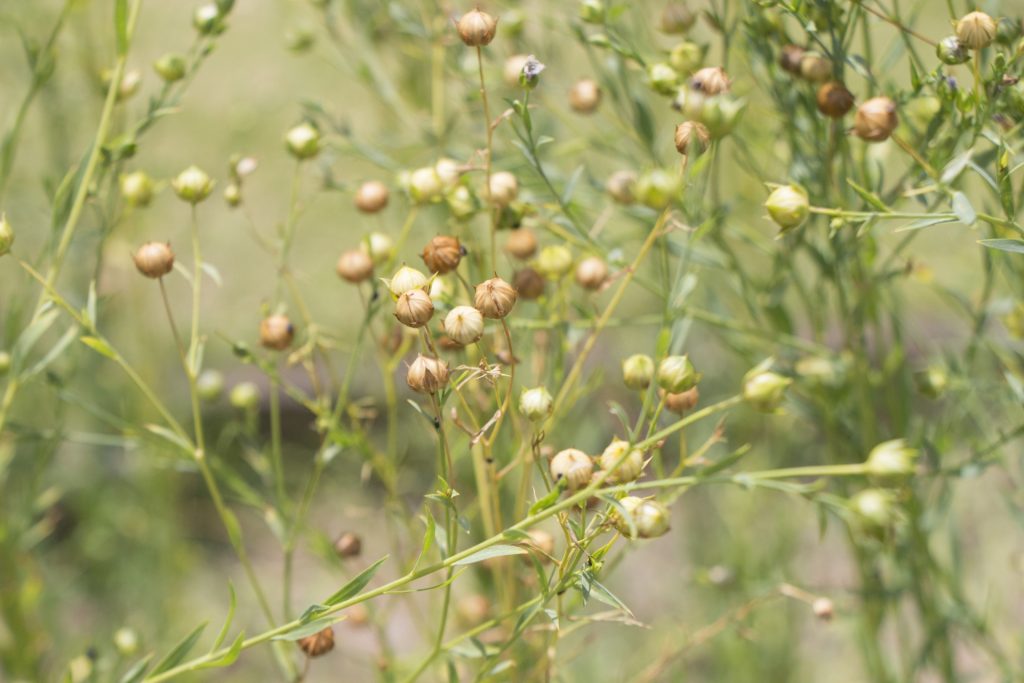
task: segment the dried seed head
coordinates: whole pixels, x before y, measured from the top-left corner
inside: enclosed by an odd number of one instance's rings
[[[529,228],[521,228],[510,231],[504,246],[505,251],[515,258],[522,260],[528,259],[536,253],[537,247],[537,240],[535,234]]]
[[[632,496],[627,496],[619,500],[619,504],[625,512],[629,519],[624,518],[620,512],[616,511],[612,517],[616,529],[625,536],[629,537],[635,528],[637,538],[654,538],[665,534],[669,529],[669,510],[662,504],[653,500],[647,500]]]
[[[533,268],[524,268],[515,272],[513,279],[513,285],[520,297],[525,300],[535,300],[544,294],[546,282],[543,276]]]
[[[779,64],[782,69],[794,75],[800,75],[800,66],[806,50],[798,46],[790,44],[783,47],[779,56]]]
[[[320,133],[318,129],[308,122],[303,123],[290,129],[285,136],[285,142],[287,150],[296,158],[302,160],[314,157],[320,152]]]
[[[831,621],[834,616],[834,606],[833,601],[827,598],[821,597],[814,600],[811,606],[814,616],[820,620],[826,622]]]
[[[658,366],[657,379],[659,386],[667,392],[672,393],[680,393],[689,389],[696,385],[700,378],[687,355],[675,355],[664,358]]]
[[[618,203],[626,205],[632,204],[635,200],[635,196],[634,191],[637,180],[637,176],[634,172],[627,170],[621,170],[612,174],[606,182],[605,187],[606,192]]]
[[[677,199],[682,189],[682,183],[678,175],[662,169],[653,169],[643,174],[637,181],[635,190],[637,198],[641,203],[648,207],[660,210],[664,209]]]
[[[641,450],[630,446],[629,442],[619,439],[614,439],[605,449],[599,459],[601,468],[609,473],[605,481],[613,483],[624,483],[636,480],[642,473],[644,462],[644,456]]]
[[[731,85],[731,81],[725,71],[722,67],[706,67],[694,73],[690,80],[690,87],[697,91],[709,96],[712,96],[729,92]]]
[[[821,113],[831,118],[840,118],[844,116],[852,109],[854,102],[854,96],[841,82],[832,81],[822,85],[817,92],[816,99],[817,107]]]
[[[15,240],[15,235],[12,227],[8,221],[5,214],[0,214],[0,257],[9,253]],[[171,255],[171,265],[173,265],[173,252]],[[170,251],[169,245],[165,245],[168,252]],[[158,275],[149,277],[160,277]]]
[[[484,320],[480,311],[470,306],[456,306],[445,317],[443,325],[445,332],[452,341],[461,346],[465,346],[477,342],[484,334]]]
[[[650,356],[643,354],[635,354],[625,359],[622,364],[623,381],[628,388],[639,391],[648,388],[654,376],[654,361]]]
[[[168,83],[176,82],[182,79],[186,75],[187,67],[186,59],[181,55],[173,53],[167,53],[162,56],[154,63],[153,67],[162,80]]]
[[[173,268],[175,257],[169,243],[153,242],[144,243],[134,254],[133,259],[135,264],[140,273],[150,278],[160,278],[169,273]],[[6,253],[3,248],[2,229],[0,229],[0,254]],[[6,224],[5,220],[0,225]]]
[[[266,348],[280,351],[290,346],[294,337],[294,327],[289,318],[283,315],[276,314],[262,320],[260,326],[260,344]]]
[[[339,276],[349,282],[354,283],[359,283],[367,280],[373,275],[374,265],[372,259],[366,252],[360,249],[353,249],[345,251],[341,254],[337,263],[336,269]]]
[[[215,182],[201,169],[194,165],[187,168],[171,181],[172,188],[181,199],[194,205],[202,201],[210,195]]]
[[[389,261],[394,256],[394,247],[392,239],[386,234],[378,232],[374,232],[366,236],[361,243],[360,247],[371,259],[375,267],[381,265]]]
[[[585,453],[577,449],[570,448],[558,452],[552,459],[549,467],[551,475],[556,483],[564,478],[571,492],[590,483],[594,468],[593,460]]]
[[[154,193],[152,179],[143,171],[136,171],[121,175],[119,185],[121,194],[129,205],[138,207],[147,206],[151,201]]]
[[[410,388],[419,393],[435,394],[448,383],[449,375],[449,369],[447,363],[435,358],[428,357],[421,354],[408,368],[407,377],[407,383]]]
[[[357,209],[364,213],[375,213],[383,209],[387,206],[389,199],[389,191],[386,185],[380,181],[372,180],[364,182],[360,185],[355,194],[354,202]]]
[[[434,273],[444,274],[453,271],[458,267],[464,251],[457,237],[440,235],[433,237],[423,250],[421,256],[428,269]]]
[[[895,101],[883,96],[869,99],[862,104],[857,110],[854,123],[854,132],[863,139],[870,142],[879,142],[888,139],[898,124]]]
[[[570,106],[575,112],[583,114],[589,114],[595,111],[600,104],[602,97],[602,92],[597,82],[592,79],[586,78],[578,81],[573,85],[569,92],[569,102]]]
[[[427,324],[433,316],[434,308],[433,303],[428,293],[422,289],[411,289],[402,293],[397,299],[394,314],[400,323],[410,328],[420,328]]]
[[[500,207],[505,207],[512,203],[518,196],[518,183],[516,178],[512,173],[501,171],[491,175],[489,185],[489,198],[492,203]]]
[[[775,412],[781,404],[785,396],[785,391],[792,382],[791,379],[770,371],[756,369],[745,377],[742,391],[743,399],[756,410],[763,412]]]
[[[306,655],[310,657],[317,657],[325,654],[333,650],[335,643],[333,627],[329,626],[324,629],[314,634],[302,638],[297,641],[299,646]]]
[[[497,21],[494,17],[475,8],[462,16],[455,25],[460,38],[464,44],[470,47],[487,46],[494,38],[496,33]]]
[[[936,47],[936,54],[940,61],[949,65],[957,65],[962,64],[968,61],[970,57],[969,51],[963,43],[954,35],[945,37],[939,41]]]
[[[585,289],[590,290],[598,290],[603,286],[608,277],[608,267],[604,260],[595,256],[583,259],[577,266],[575,276],[576,282]]]
[[[259,405],[261,398],[260,391],[257,385],[252,382],[240,382],[232,388],[229,397],[229,401],[232,406],[241,410],[251,410],[255,408]]]
[[[516,290],[506,281],[498,277],[494,277],[476,286],[474,297],[474,306],[481,312],[484,317],[492,319],[502,319],[510,313],[516,302],[517,298]]]
[[[662,32],[669,34],[675,34],[684,33],[690,29],[694,24],[696,20],[695,14],[682,2],[670,2],[664,8],[660,20],[660,28]]]
[[[989,46],[994,42],[997,32],[997,24],[993,18],[984,12],[974,11],[963,16],[956,24],[955,30],[957,38],[969,49],[978,50]]]
[[[520,412],[533,422],[539,422],[545,419],[551,415],[553,407],[553,400],[551,395],[545,387],[536,387],[529,389],[524,389],[520,396],[519,406]]]
[[[765,206],[774,222],[780,227],[782,233],[801,225],[809,215],[810,205],[806,192],[801,187],[790,185],[783,185],[773,190],[766,201]]]
[[[509,57],[505,60],[503,70],[503,77],[505,84],[509,87],[515,87],[519,85],[519,80],[529,56],[524,54],[517,54]]]
[[[707,127],[698,122],[692,121],[687,121],[677,125],[674,138],[675,145],[677,150],[680,154],[685,156],[692,152],[698,155],[707,149],[710,142],[710,133]]]
[[[918,450],[909,446],[904,439],[895,439],[878,444],[872,449],[865,463],[868,476],[876,485],[893,485],[901,483],[914,474]]]
[[[832,77],[833,67],[831,60],[815,52],[807,52],[802,55],[800,63],[800,76],[805,79],[814,82],[823,82],[828,80]]]
[[[403,265],[388,282],[389,289],[393,296],[397,298],[407,291],[415,289],[421,289],[427,285],[428,279],[424,274],[413,268]]]
[[[669,57],[669,63],[677,73],[686,74],[691,74],[699,68],[704,58],[704,49],[699,45],[691,41],[683,41],[675,46],[670,52]]]
[[[690,411],[697,405],[699,398],[699,388],[695,386],[686,391],[678,393],[668,393],[664,394],[665,406],[671,412],[682,415]]]
[[[334,548],[335,552],[340,558],[345,559],[357,557],[361,554],[362,546],[362,541],[360,536],[353,532],[344,532],[334,541]]]

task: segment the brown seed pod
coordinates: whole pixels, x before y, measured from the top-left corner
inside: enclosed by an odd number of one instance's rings
[[[513,279],[513,284],[519,296],[526,300],[535,300],[544,294],[546,283],[545,279],[539,272],[532,268],[524,268],[515,272]]]
[[[674,140],[677,151],[682,155],[686,156],[691,152],[699,154],[705,150],[710,143],[710,133],[706,126],[696,121],[687,121],[677,125],[675,131]]]
[[[341,558],[352,558],[360,555],[362,548],[362,541],[360,536],[353,532],[343,532],[336,540],[334,544],[334,549],[337,555]]]
[[[261,321],[260,330],[260,344],[266,348],[274,350],[283,350],[290,346],[294,337],[294,327],[289,319],[283,315],[273,315]]]
[[[410,388],[420,393],[434,394],[448,383],[449,375],[449,369],[447,363],[435,358],[426,357],[421,354],[408,368],[407,377],[407,383]]]
[[[600,104],[602,97],[602,92],[597,82],[592,79],[586,78],[578,81],[573,85],[569,92],[569,102],[570,106],[575,112],[583,114],[589,114],[595,111]]]
[[[434,273],[445,274],[457,268],[463,255],[464,251],[457,237],[440,235],[433,237],[423,250],[421,256],[428,269]]]
[[[830,621],[834,616],[834,603],[828,598],[821,597],[814,600],[811,606],[814,614],[818,619],[826,622]]]
[[[861,104],[856,113],[854,123],[854,132],[863,139],[870,142],[879,142],[888,139],[898,124],[895,101],[885,96],[870,99]]]
[[[604,260],[595,256],[583,259],[577,266],[575,276],[576,282],[585,289],[590,290],[598,290],[603,286],[608,277],[608,267]]]
[[[840,81],[832,81],[822,85],[817,91],[816,100],[819,111],[830,118],[840,118],[847,114],[852,108],[854,103],[854,96]]]
[[[594,470],[594,463],[590,456],[577,449],[569,448],[559,452],[552,458],[549,467],[552,478],[557,482],[564,478],[567,482],[569,491],[574,491],[589,484]]]
[[[536,253],[538,244],[535,234],[529,228],[521,228],[509,231],[504,247],[505,251],[515,258],[522,260],[528,259]]]
[[[828,80],[832,77],[833,67],[831,60],[824,56],[815,52],[806,52],[801,58],[799,75],[806,80],[814,82],[824,82]]]
[[[497,20],[490,15],[477,9],[473,9],[462,16],[455,25],[460,38],[464,44],[470,47],[486,46],[494,39],[496,32]]]
[[[354,283],[359,283],[367,280],[373,275],[374,265],[371,257],[364,251],[360,249],[352,249],[342,253],[337,263],[336,269],[339,276],[349,282]]]
[[[148,242],[139,247],[132,257],[139,272],[147,277],[156,279],[168,274],[173,268],[175,257],[169,243],[153,242]]]
[[[427,324],[433,316],[434,306],[429,294],[422,289],[411,289],[399,295],[395,307],[394,315],[403,325],[413,328],[420,328]]]
[[[634,191],[637,180],[637,176],[633,171],[625,170],[621,170],[612,174],[606,182],[605,187],[606,192],[618,203],[627,205],[632,204],[635,200]]]
[[[690,80],[690,84],[693,89],[706,95],[711,96],[729,92],[731,86],[731,81],[725,71],[722,67],[705,67],[694,73]]]
[[[485,318],[496,319],[502,319],[510,313],[516,302],[517,298],[516,290],[509,283],[498,277],[494,277],[476,286],[474,298],[474,306],[482,313]]]
[[[357,189],[354,200],[356,208],[365,213],[375,213],[385,208],[389,201],[389,189],[382,182],[373,180],[365,182]]]
[[[692,410],[697,404],[699,400],[699,388],[695,386],[685,392],[663,394],[665,401],[665,407],[670,411],[677,414],[682,415]]]
[[[299,646],[306,655],[310,657],[317,657],[325,654],[334,649],[335,641],[333,627],[329,626],[324,629],[316,633],[298,640],[297,642]]]
[[[449,339],[459,346],[466,346],[480,340],[484,332],[484,320],[479,310],[470,306],[455,306],[447,315],[444,320],[443,327]]]
[[[790,44],[783,47],[779,56],[779,64],[782,69],[794,75],[800,75],[800,65],[805,52],[803,48]]]

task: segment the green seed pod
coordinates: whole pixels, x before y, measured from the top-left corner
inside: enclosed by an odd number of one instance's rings
[[[787,387],[792,383],[792,379],[785,377],[773,372],[755,369],[752,373],[748,374],[744,381],[742,392],[744,400],[755,409],[762,412],[775,412],[783,401]]]
[[[948,383],[948,376],[943,368],[933,367],[915,373],[914,378],[916,386],[919,392],[928,397],[934,399],[939,398],[946,390]]]
[[[659,26],[661,31],[667,34],[675,34],[684,33],[691,29],[696,21],[696,16],[683,2],[670,2],[664,8],[660,20]]]
[[[288,150],[296,159],[303,160],[315,157],[320,151],[320,134],[317,128],[307,122],[303,123],[290,129],[285,136],[285,143]]]
[[[259,389],[256,384],[249,382],[241,382],[234,387],[230,393],[229,402],[233,407],[244,410],[250,410],[254,409],[259,405],[261,398]]]
[[[181,199],[195,205],[207,198],[211,192],[215,183],[203,170],[193,165],[181,172],[176,178],[171,181],[172,188]]]
[[[644,462],[644,454],[639,448],[631,448],[629,442],[619,439],[614,439],[605,449],[599,459],[600,467],[609,473],[606,480],[611,483],[625,483],[636,480],[642,473]]]
[[[15,239],[15,235],[13,229],[7,219],[5,214],[0,214],[0,256],[3,256],[10,252]]]
[[[593,24],[601,24],[605,21],[606,10],[603,0],[582,0],[579,9],[579,15],[582,21]]]
[[[682,190],[682,182],[677,174],[661,169],[653,169],[642,174],[635,185],[635,193],[638,201],[648,207],[660,210],[667,207],[678,198]]]
[[[140,207],[146,206],[151,202],[154,192],[152,179],[143,171],[135,171],[121,176],[119,181],[120,191],[126,202],[131,206]]]
[[[669,531],[670,525],[669,521],[670,517],[668,509],[662,504],[654,500],[646,500],[632,496],[626,496],[618,502],[633,523],[632,529],[628,519],[627,521],[618,510],[612,516],[612,520],[617,530],[628,538],[635,528],[637,538],[653,538],[663,535]]]
[[[229,207],[234,208],[238,207],[243,202],[243,197],[240,185],[234,182],[230,182],[225,188],[223,194],[225,201]]]
[[[849,505],[859,521],[867,531],[875,532],[887,530],[895,522],[897,514],[895,498],[889,491],[878,489],[867,489],[860,492],[850,499]]]
[[[222,15],[219,6],[214,2],[208,2],[197,7],[193,15],[193,25],[198,32],[203,35],[215,35],[221,33],[225,28]]]
[[[568,273],[573,268],[573,257],[571,251],[566,247],[562,245],[550,245],[542,248],[538,257],[537,264],[537,270],[546,277],[550,279],[556,279]]]
[[[969,51],[960,41],[955,35],[948,36],[940,40],[936,47],[936,54],[939,60],[948,65],[957,65],[962,64],[968,61],[970,57]]]
[[[679,78],[678,74],[670,64],[662,62],[651,64],[648,70],[648,79],[651,86],[656,92],[666,95],[671,95],[675,93]]]
[[[779,226],[782,233],[799,227],[807,218],[810,212],[810,204],[806,191],[795,185],[782,185],[773,190],[766,201],[765,206],[774,222]]]
[[[184,57],[175,53],[167,53],[162,56],[154,63],[153,67],[156,72],[165,82],[170,83],[176,82],[182,79],[186,75],[187,69],[187,63]]]
[[[520,397],[519,406],[520,412],[533,422],[539,422],[544,420],[551,415],[553,407],[553,400],[551,395],[545,387],[537,387],[530,389],[524,389]]]
[[[408,177],[408,192],[413,201],[419,204],[429,203],[441,199],[444,189],[443,182],[435,167],[424,167],[412,171]]]
[[[691,41],[683,41],[671,49],[669,56],[669,65],[678,73],[689,75],[693,73],[699,69],[703,61],[705,53],[704,49],[699,45]]]
[[[126,627],[122,627],[115,632],[113,638],[114,645],[118,652],[123,657],[132,657],[138,651],[139,643],[138,635],[133,629]]]
[[[196,387],[198,395],[202,400],[210,402],[217,400],[222,395],[225,384],[224,376],[220,371],[211,369],[203,371],[196,380]]]
[[[734,128],[745,106],[745,102],[728,95],[722,95],[714,97],[707,98],[699,119],[714,138],[720,138],[730,133]]]
[[[680,393],[686,391],[694,386],[699,382],[701,375],[697,372],[686,354],[665,357],[660,363],[657,372],[657,380],[660,387],[669,393]]]
[[[623,380],[626,386],[630,389],[640,391],[648,388],[654,376],[655,369],[653,360],[650,356],[643,354],[635,354],[625,359],[622,364]]]
[[[908,445],[904,439],[896,439],[881,443],[874,447],[870,453],[865,463],[868,476],[877,485],[892,485],[901,483],[913,475],[918,451]]]

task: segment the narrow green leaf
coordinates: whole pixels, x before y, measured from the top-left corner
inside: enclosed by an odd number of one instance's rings
[[[497,544],[484,549],[472,554],[454,563],[458,566],[472,564],[492,558],[506,556],[526,554],[526,550],[517,546]]]
[[[978,243],[989,248],[997,249],[1003,251],[1014,253],[1024,253],[1024,240],[1010,239],[984,239],[978,241]]]
[[[78,329],[77,325],[72,325],[50,350],[46,355],[21,375],[21,379],[27,379],[41,372],[59,357],[66,349],[78,336]]]
[[[59,315],[59,310],[53,309],[43,314],[25,328],[18,337],[11,350],[12,365],[16,370],[21,367],[25,359],[43,334],[51,327]]]
[[[244,630],[239,633],[226,653],[219,658],[202,664],[195,668],[198,670],[210,668],[220,668],[229,666],[237,660],[241,652],[245,634]]]
[[[554,505],[559,498],[563,490],[562,480],[549,492],[544,496],[536,501],[531,507],[529,511],[529,516],[532,516]]]
[[[222,628],[210,650],[211,653],[219,649],[226,638],[235,613],[237,601],[236,592],[230,579],[228,583],[230,596],[228,613]]]
[[[124,675],[119,679],[119,683],[136,683],[142,681],[149,663],[153,657],[152,653],[147,655],[136,663],[126,671]]]
[[[631,610],[615,595],[599,582],[596,579],[591,581],[590,588],[590,595],[598,600],[623,611],[628,615],[633,616]]]
[[[168,670],[180,663],[185,659],[198,640],[206,626],[205,622],[197,627],[173,648],[157,665],[150,674],[151,676]]]
[[[112,360],[116,360],[116,354],[106,341],[96,337],[88,336],[82,336],[80,341],[98,353]]]
[[[162,438],[186,453],[191,455],[193,451],[192,446],[184,438],[172,431],[162,426],[154,424],[145,424],[146,430],[153,434]]]
[[[339,603],[359,593],[370,581],[384,562],[388,559],[387,555],[378,560],[365,570],[351,580],[323,603],[326,605],[331,606]]]

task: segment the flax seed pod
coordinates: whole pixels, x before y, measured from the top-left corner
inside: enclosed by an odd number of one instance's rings
[[[549,467],[552,478],[557,482],[563,479],[567,482],[570,492],[585,486],[590,482],[594,467],[593,460],[585,453],[577,449],[569,448],[558,452],[552,459]]]
[[[260,325],[260,344],[266,348],[279,351],[288,348],[292,343],[294,336],[294,327],[289,318],[283,315],[277,314],[264,319]]]
[[[464,251],[457,237],[441,235],[431,239],[422,252],[421,257],[427,267],[432,273],[445,274],[454,270],[458,267]]]
[[[861,138],[869,142],[880,142],[889,138],[898,124],[895,101],[885,96],[872,98],[864,102],[857,110],[854,123],[854,132]]]
[[[502,319],[510,313],[516,302],[517,298],[516,290],[507,282],[498,277],[494,277],[476,286],[474,298],[474,305],[482,314],[485,318],[494,319]]]
[[[390,193],[386,185],[379,181],[371,180],[361,184],[357,190],[354,198],[354,202],[357,209],[364,213],[375,213],[380,211],[386,207],[389,201]]]
[[[169,243],[149,242],[142,245],[133,255],[133,259],[138,271],[147,277],[157,279],[167,274],[173,269],[174,261],[174,254]],[[0,254],[5,253],[1,248]]]
[[[463,43],[470,47],[478,47],[485,46],[491,43],[496,34],[497,20],[489,14],[478,9],[474,9],[462,16],[456,24],[458,34]]]

